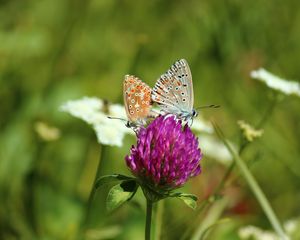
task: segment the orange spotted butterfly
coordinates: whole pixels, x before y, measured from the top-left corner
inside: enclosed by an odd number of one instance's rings
[[[128,120],[126,126],[132,128],[135,132],[142,126],[146,124],[146,121],[150,114],[150,110],[152,105],[151,96],[151,89],[148,85],[143,82],[138,78],[132,75],[126,75],[123,84],[123,92],[125,108]]]

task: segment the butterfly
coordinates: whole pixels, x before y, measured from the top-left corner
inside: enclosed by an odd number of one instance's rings
[[[126,126],[133,129],[137,133],[140,127],[145,125],[147,120],[150,116],[150,112],[152,104],[151,97],[151,89],[146,83],[142,82],[139,78],[132,75],[126,75],[124,79],[123,86],[123,93],[125,109],[128,120]]]
[[[157,103],[160,107],[163,112],[169,114],[173,114],[178,118],[182,120],[187,121],[189,125],[191,125],[194,117],[198,115],[197,111],[193,108],[194,100],[193,85],[191,72],[188,63],[184,58],[175,62],[166,73],[160,76],[155,85],[152,92],[151,97],[152,101]]]

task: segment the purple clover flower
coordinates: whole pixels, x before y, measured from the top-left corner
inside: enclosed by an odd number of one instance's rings
[[[202,153],[198,145],[198,140],[186,124],[183,128],[181,121],[175,120],[173,116],[158,116],[148,127],[140,129],[136,146],[132,146],[130,155],[125,158],[127,165],[131,171],[142,183],[159,192],[172,190],[181,186],[191,177],[197,176],[202,171],[199,163],[202,157]]]

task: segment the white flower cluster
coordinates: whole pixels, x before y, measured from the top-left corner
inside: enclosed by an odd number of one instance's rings
[[[244,239],[263,240],[280,240],[280,239],[274,232],[270,231],[263,230],[257,227],[249,225],[240,229],[239,230],[238,234],[240,238],[244,240]]]
[[[125,134],[134,134],[131,130],[126,127],[124,121],[109,119],[108,116],[122,118],[126,118],[125,110],[123,106],[118,104],[106,104],[103,100],[93,97],[85,97],[78,100],[74,100],[68,101],[61,106],[60,110],[68,113],[75,117],[81,119],[92,126],[95,131],[97,136],[98,142],[105,145],[118,146],[122,146],[123,140]]]
[[[223,143],[218,140],[215,136],[206,134],[202,134],[198,136],[202,152],[204,152],[206,157],[207,156],[211,158],[212,158],[225,165],[228,165],[231,161],[232,163],[232,156],[228,150]]]
[[[266,70],[262,68],[259,69],[251,72],[251,77],[255,79],[259,80],[265,83],[269,88],[277,90],[287,95],[296,95],[300,97],[300,85],[298,82],[292,81],[288,81],[279,77],[274,75]]]
[[[246,226],[239,229],[238,234],[240,238],[240,239],[245,240],[251,239],[252,240],[281,240],[281,238],[274,232],[261,229],[255,226],[249,225],[250,226]],[[293,234],[299,231],[299,225],[300,223],[299,218],[294,218],[296,219],[291,219],[286,221],[283,225],[284,229],[286,233],[287,234],[286,239],[290,239],[290,236],[293,240]]]

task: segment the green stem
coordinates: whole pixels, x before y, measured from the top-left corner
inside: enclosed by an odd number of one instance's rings
[[[147,199],[146,201],[147,201],[146,219],[145,234],[145,240],[150,240],[151,230],[151,225],[152,213],[152,209],[153,203],[151,201]]]
[[[209,198],[203,202],[203,206],[201,210],[197,209],[197,213],[201,212],[207,207],[211,206],[218,199],[217,194],[218,196],[230,178],[232,172],[236,165],[236,161],[233,161],[227,169],[221,180],[212,195],[213,197],[211,201]],[[257,125],[257,128],[261,128],[265,124],[272,114],[275,107],[278,101],[278,95],[274,95],[271,103],[268,108],[267,108],[265,113]],[[249,144],[250,143],[243,138],[242,137],[238,154],[241,155]],[[186,239],[187,236],[191,229],[187,229],[183,235],[184,236],[180,239]]]
[[[98,178],[99,178],[101,169],[102,169],[102,162],[105,152],[105,148],[102,144],[101,146],[101,150],[100,157],[98,163],[96,172],[95,177],[93,182],[92,187],[87,203],[85,215],[81,230],[81,232],[85,229],[88,223],[88,222],[90,215],[92,204],[96,191],[95,185]]]
[[[164,201],[162,200],[157,203],[157,208],[155,220],[155,227],[154,238],[155,240],[159,240],[161,235],[161,230],[163,219],[164,203]]]
[[[257,125],[256,127],[258,128],[262,128],[263,126],[268,120],[271,116],[274,110],[276,105],[279,101],[279,94],[277,93],[275,93],[273,97],[272,101],[269,107],[265,113],[263,117]]]
[[[235,162],[238,167],[242,173],[261,206],[266,215],[274,229],[280,237],[284,240],[288,239],[283,229],[272,208],[268,200],[253,176],[249,170],[244,162],[238,154],[231,146],[224,136],[220,128],[215,124],[214,123],[215,130],[224,144],[232,155]]]
[[[270,105],[267,109],[265,113],[262,118],[257,125],[256,128],[262,128],[264,124],[265,124],[272,114],[275,107],[278,101],[278,95],[275,95]],[[225,185],[231,174],[231,173],[235,167],[236,163],[237,162],[232,162],[230,166],[228,168],[219,184],[214,192],[215,195],[219,194]],[[241,155],[248,145],[250,143],[243,138],[242,138],[240,147],[238,153],[239,156],[242,156]]]

